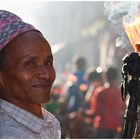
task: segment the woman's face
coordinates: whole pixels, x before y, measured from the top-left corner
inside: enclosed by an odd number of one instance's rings
[[[5,67],[4,68],[0,73],[1,79],[1,83],[3,90],[2,90],[4,98],[8,100],[15,100],[28,102],[39,103],[37,104],[48,102],[50,99],[50,91],[53,83],[55,79],[55,71],[53,65],[53,58],[50,46],[43,36],[39,33],[36,31],[28,31],[30,32],[23,33],[8,44],[5,58],[4,63]]]

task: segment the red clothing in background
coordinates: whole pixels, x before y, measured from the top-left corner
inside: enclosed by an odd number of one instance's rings
[[[101,86],[97,87],[94,91],[93,89],[92,93],[89,103],[90,101],[90,105],[93,115],[95,113],[96,103],[96,99],[98,95],[98,93],[100,93],[104,88],[104,86]]]
[[[105,88],[105,89],[97,93],[96,101],[95,112],[94,111],[96,118],[95,116],[94,124],[98,125],[99,128],[108,129],[117,129],[118,126],[122,126],[121,117],[122,116],[121,114],[124,109],[125,106],[121,98],[121,94],[118,88],[114,87],[108,87],[110,88]]]

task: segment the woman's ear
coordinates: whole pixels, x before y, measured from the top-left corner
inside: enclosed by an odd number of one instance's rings
[[[2,77],[2,72],[0,70],[0,98],[2,98],[2,87],[3,83],[2,80],[3,82]]]
[[[3,77],[3,73],[0,69],[0,98],[3,99],[7,96],[6,95],[4,91],[4,84]]]
[[[2,75],[2,71],[0,71],[0,89],[3,85],[3,80]]]

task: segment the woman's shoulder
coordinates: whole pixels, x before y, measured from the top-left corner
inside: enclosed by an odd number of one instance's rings
[[[43,112],[44,120],[48,122],[50,121],[55,123],[56,125],[60,126],[60,123],[56,117],[50,112],[43,108]]]
[[[14,120],[14,119],[9,116],[4,112],[0,111],[0,138],[4,138],[6,139],[11,138],[9,139],[24,138],[22,137],[23,135],[23,130],[21,126],[20,128],[20,124]]]

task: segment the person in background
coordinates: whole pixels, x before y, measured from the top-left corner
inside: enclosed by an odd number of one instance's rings
[[[69,113],[74,111],[78,111],[81,106],[82,99],[84,95],[83,93],[87,88],[87,84],[85,78],[86,67],[87,63],[85,58],[81,56],[77,55],[75,55],[72,59],[72,63],[73,71],[69,73],[68,77],[67,75],[67,80],[63,87],[64,91],[63,95],[65,95],[66,100],[67,112]]]
[[[72,62],[75,68],[74,73],[73,73],[77,78],[77,85],[80,87],[81,84],[86,84],[85,75],[86,71],[87,63],[85,58],[81,56],[76,55],[72,58]]]
[[[77,77],[75,75],[71,74],[68,76],[68,82],[67,86],[68,85],[66,93],[66,111],[68,114],[72,112],[78,111],[80,107],[81,104],[82,94],[77,84]]]
[[[78,138],[79,135],[79,137],[79,138],[83,138],[83,135],[82,135],[81,136],[81,130],[84,130],[83,129],[83,122],[80,126],[79,122],[82,118],[81,111],[80,111],[83,106],[82,105],[82,100],[84,96],[84,91],[85,91],[87,87],[86,85],[86,81],[84,80],[86,65],[86,60],[82,57],[80,57],[76,55],[72,60],[75,67],[74,71],[69,72],[69,73],[66,78],[65,76],[66,81],[64,85],[63,86],[63,96],[65,99],[65,105],[66,121],[65,125],[67,130],[66,133],[66,137],[71,138]],[[74,122],[76,121],[77,123]],[[82,134],[83,134],[83,131],[82,132]],[[62,122],[61,124],[63,124]]]
[[[0,98],[0,138],[9,139],[34,139],[61,138],[61,133],[60,124],[58,120],[49,112],[41,107],[42,103],[47,103],[50,99],[50,91],[53,83],[55,79],[55,71],[53,65],[53,58],[51,48],[48,42],[44,37],[41,32],[31,25],[22,21],[20,17],[10,12],[4,10],[0,10]]]
[[[88,90],[86,94],[85,99],[86,102],[90,102],[91,101],[92,103],[91,99],[94,95],[94,91],[99,87],[102,87],[104,84],[103,76],[102,69],[101,67],[97,67],[96,69],[92,69],[90,68],[87,73],[87,79],[89,86]]]
[[[95,131],[93,127],[94,113],[95,104],[96,98],[96,92],[103,89],[104,86],[102,69],[101,67],[97,67],[96,69],[94,68],[89,68],[86,75],[87,75],[86,78],[88,82],[89,87],[88,88],[87,93],[86,93],[84,101],[85,105],[84,109],[85,119],[88,125],[89,130],[90,130],[88,136],[89,134],[89,138],[94,138],[95,136],[95,132],[93,131]]]
[[[96,102],[95,110],[94,115],[95,115],[94,122],[94,127],[97,131],[95,139],[96,138],[117,138],[121,137],[117,134],[120,134],[122,129],[122,119],[125,107],[125,104],[122,102],[120,90],[119,91],[117,77],[118,76],[117,69],[112,67],[111,67],[107,69],[106,75],[109,86],[105,88],[97,93]]]

